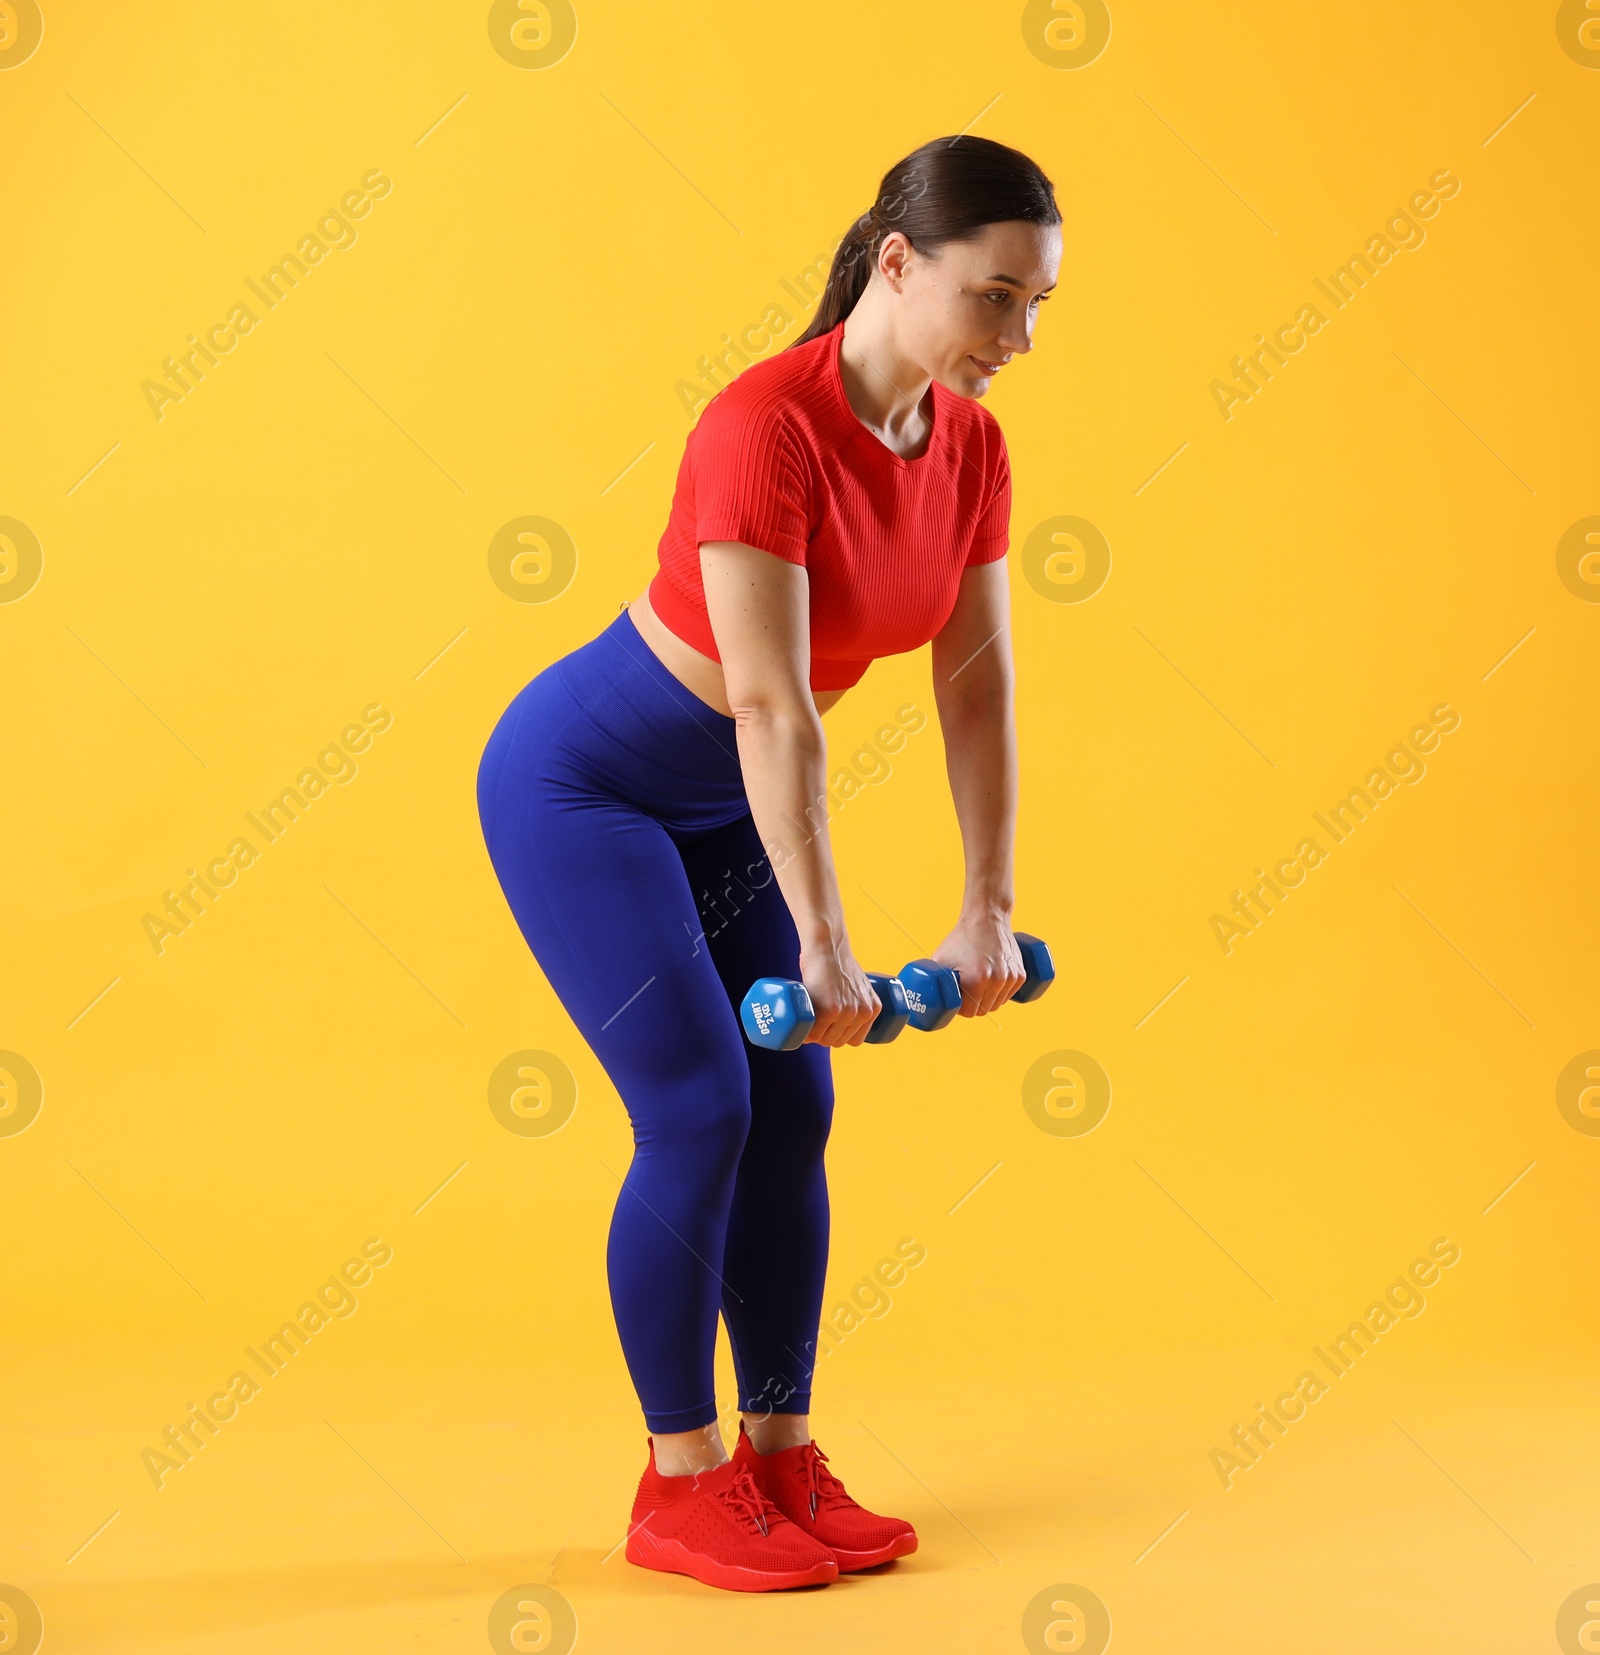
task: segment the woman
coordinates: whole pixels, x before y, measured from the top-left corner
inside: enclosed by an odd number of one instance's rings
[[[1061,222],[1049,181],[1025,155],[984,139],[959,137],[927,143],[886,174],[875,203],[839,246],[814,322],[791,348],[750,367],[710,401],[688,441],[654,580],[599,637],[545,670],[516,696],[490,736],[477,780],[480,814],[491,859],[524,938],[628,1107],[637,1147],[609,1230],[608,1275],[619,1335],[651,1436],[625,1553],[632,1562],[744,1591],[823,1583],[915,1550],[911,1524],[867,1512],[849,1497],[810,1436],[808,1417],[830,1215],[822,1161],[833,1102],[828,1047],[860,1044],[880,1006],[848,942],[826,825],[826,752],[820,717],[877,657],[932,644],[935,690],[967,869],[961,915],[935,957],[960,971],[963,1016],[985,1015],[1024,982],[1010,923],[1016,775],[1006,577],[1010,476],[1000,428],[978,403],[1002,365],[1030,350],[1037,311],[1057,279]],[[786,1054],[747,1045],[735,1009],[753,979],[770,975],[803,979],[817,1013],[807,1044]],[[719,1308],[729,1333],[744,1417],[731,1461],[717,1426],[712,1361]]]

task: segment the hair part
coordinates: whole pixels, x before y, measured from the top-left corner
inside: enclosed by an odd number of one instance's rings
[[[972,239],[989,224],[1019,220],[1049,227],[1062,223],[1051,181],[1028,155],[992,140],[966,134],[929,140],[885,173],[872,206],[856,220],[837,248],[817,312],[795,346],[829,332],[852,311],[869,283],[884,237],[898,230],[919,252],[931,252],[948,243]]]

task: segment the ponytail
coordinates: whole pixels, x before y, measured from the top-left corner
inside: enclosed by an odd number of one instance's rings
[[[970,239],[991,223],[1021,220],[1047,226],[1062,222],[1050,181],[1027,155],[988,139],[959,135],[930,141],[892,167],[881,182],[873,206],[856,220],[837,248],[817,311],[796,345],[828,333],[850,314],[869,284],[883,238],[898,229],[917,251],[930,252],[947,243]]]

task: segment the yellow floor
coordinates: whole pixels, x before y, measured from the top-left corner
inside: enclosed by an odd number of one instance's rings
[[[1592,1492],[1600,1435],[1588,1381],[1474,1371],[1435,1350],[1385,1354],[1381,1346],[1264,1459],[1226,1491],[1205,1463],[1231,1396],[1253,1401],[1272,1358],[1176,1353],[1112,1382],[1068,1372],[1054,1385],[940,1387],[930,1375],[859,1372],[842,1379],[818,1417],[817,1434],[861,1498],[918,1524],[921,1551],[884,1571],[814,1591],[753,1598],[633,1569],[616,1551],[641,1455],[621,1396],[531,1406],[526,1383],[485,1358],[450,1370],[330,1362],[292,1378],[158,1492],[112,1469],[127,1459],[137,1379],[110,1350],[92,1367],[26,1362],[12,1409],[50,1407],[56,1431],[8,1441],[12,1517],[23,1489],[33,1510],[24,1536],[8,1522],[8,1569],[35,1582],[51,1652],[119,1649],[133,1655],[199,1655],[202,1651],[478,1651],[490,1646],[486,1619],[497,1598],[521,1585],[551,1585],[571,1604],[584,1652],[896,1648],[957,1652],[1089,1647],[1024,1639],[1023,1612],[1048,1587],[1086,1587],[1106,1606],[1119,1652],[1365,1651],[1538,1651],[1550,1648],[1557,1606],[1592,1573],[1600,1527]],[[68,1566],[64,1557],[109,1513],[108,1492],[122,1513]]]

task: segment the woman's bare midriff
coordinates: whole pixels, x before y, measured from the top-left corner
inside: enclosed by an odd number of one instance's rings
[[[719,663],[702,654],[681,639],[664,624],[651,607],[647,590],[628,605],[628,612],[641,637],[677,680],[714,710],[725,716],[733,716],[726,693],[723,669]],[[827,712],[844,694],[845,690],[813,690],[813,696],[819,715]]]

